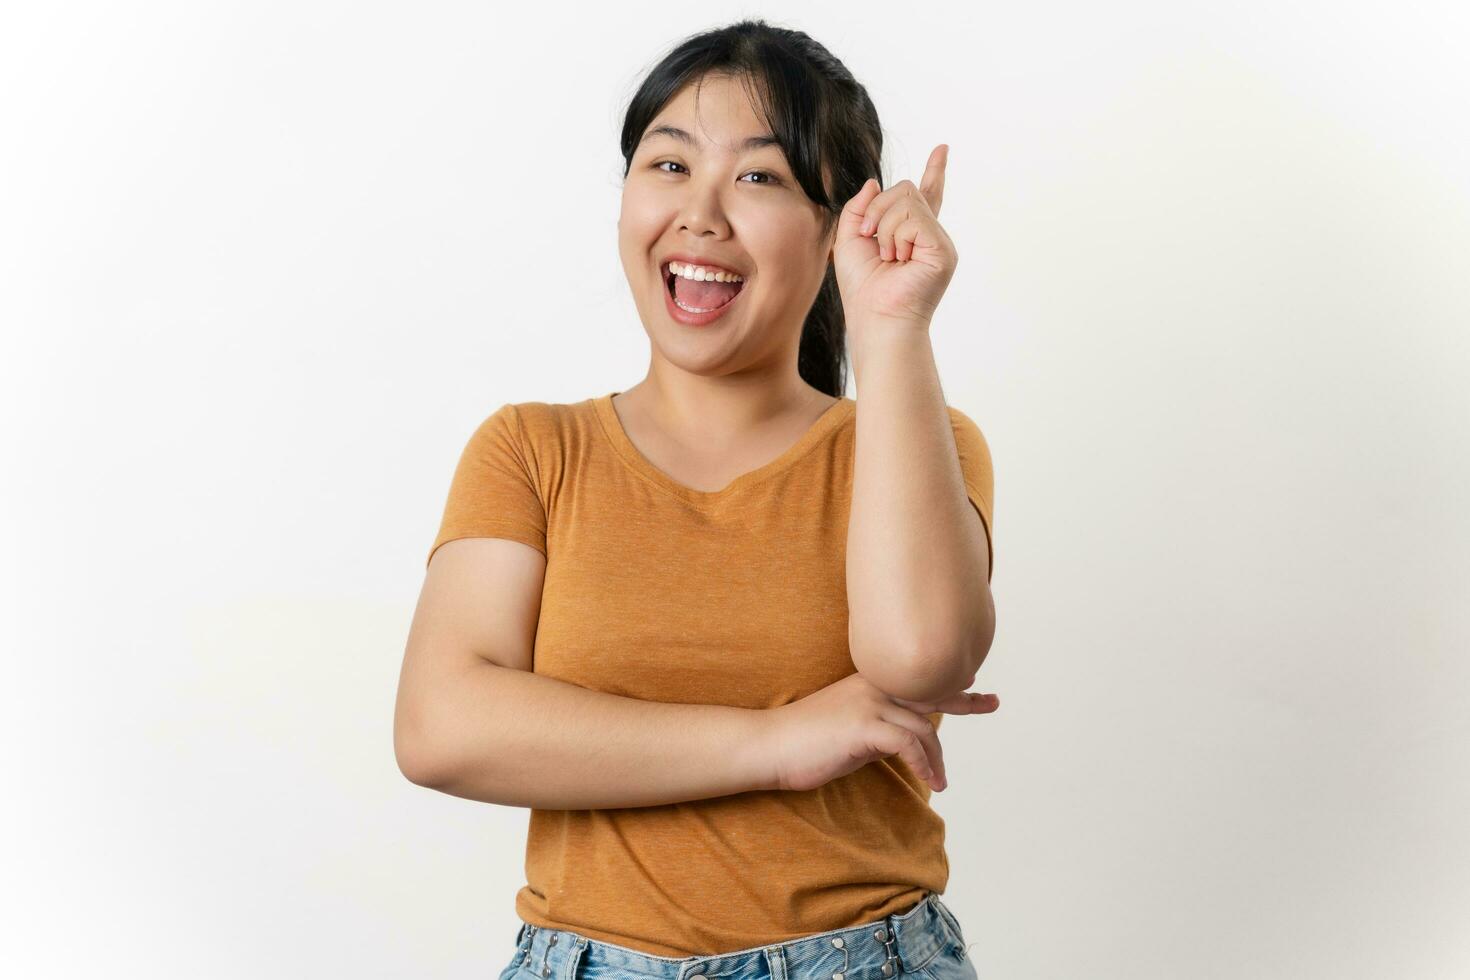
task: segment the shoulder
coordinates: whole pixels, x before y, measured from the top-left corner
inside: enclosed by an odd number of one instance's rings
[[[535,401],[503,402],[481,420],[479,429],[489,431],[512,432],[520,438],[534,440],[544,437],[548,432],[555,432],[565,427],[578,408],[575,404]]]
[[[514,452],[522,457],[527,466],[552,465],[575,449],[586,436],[591,415],[591,402],[561,403],[536,400],[503,403],[481,421],[475,433],[475,441]]]

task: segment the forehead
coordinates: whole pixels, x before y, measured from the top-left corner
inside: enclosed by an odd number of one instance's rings
[[[691,151],[721,150],[738,153],[779,146],[757,109],[745,85],[735,79],[707,77],[701,82],[690,82],[663,107],[645,131],[639,145],[678,143]]]

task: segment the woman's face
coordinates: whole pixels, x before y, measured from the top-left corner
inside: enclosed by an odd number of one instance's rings
[[[779,145],[744,142],[769,135],[739,80],[707,75],[695,99],[695,83],[690,83],[655,116],[636,149],[623,188],[618,228],[620,257],[644,326],[658,351],[687,370],[706,372],[789,356],[793,366],[802,325],[824,277],[835,232],[822,233],[823,212],[799,187]],[[677,253],[703,259],[744,276],[745,283],[727,311],[708,325],[696,326],[676,321],[668,308],[667,261]],[[660,130],[666,126],[684,132],[687,139]]]

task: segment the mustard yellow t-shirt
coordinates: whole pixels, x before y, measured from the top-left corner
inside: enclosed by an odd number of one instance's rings
[[[660,471],[633,446],[611,404],[614,393],[573,403],[508,402],[478,425],[459,459],[434,547],[464,536],[518,540],[546,554],[547,564],[534,651],[534,672],[590,689],[646,700],[766,709],[795,701],[856,671],[848,647],[845,548],[853,472],[856,400],[836,401],[788,451],[715,491],[692,490]],[[523,886],[514,901],[521,920],[662,956],[712,955],[849,927],[909,908],[929,890],[943,893],[949,877],[944,822],[929,805],[930,789],[898,757],[878,760],[811,791],[756,791],[668,805],[607,809],[530,811]],[[950,415],[968,496],[990,534],[993,484],[989,446],[976,424],[952,405]]]

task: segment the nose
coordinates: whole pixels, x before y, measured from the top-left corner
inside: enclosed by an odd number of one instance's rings
[[[692,180],[680,205],[676,221],[677,228],[696,236],[713,235],[718,238],[728,237],[730,229],[728,220],[719,199],[718,191],[712,187],[701,188]]]

